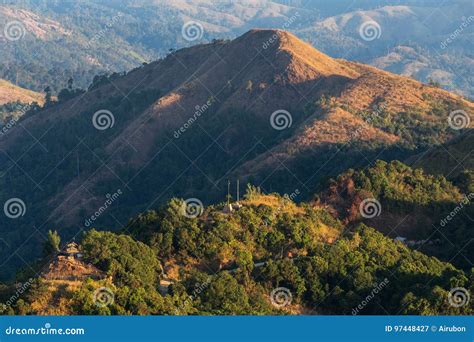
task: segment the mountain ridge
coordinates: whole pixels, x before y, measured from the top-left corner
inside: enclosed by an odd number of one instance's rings
[[[144,65],[125,74],[98,77],[85,93],[68,100],[54,103],[22,120],[22,125],[41,140],[40,146],[19,130],[12,129],[7,138],[0,136],[0,148],[10,155],[21,155],[17,168],[5,154],[0,156],[7,176],[0,179],[3,190],[0,194],[4,201],[13,197],[28,199],[28,213],[36,215],[35,224],[41,232],[51,226],[63,226],[66,236],[73,236],[86,227],[82,223],[106,203],[111,194],[122,193],[110,209],[93,223],[98,228],[125,225],[131,216],[156,206],[173,196],[200,198],[205,202],[225,197],[226,178],[242,178],[273,191],[293,193],[297,188],[304,192],[301,198],[310,197],[324,178],[341,172],[351,167],[364,166],[377,159],[404,159],[426,145],[443,143],[456,135],[447,125],[449,111],[462,109],[472,114],[473,104],[446,91],[358,63],[334,59],[316,50],[287,31],[262,29],[250,31],[234,41],[217,41],[171,52],[166,58]],[[27,214],[8,229],[0,222],[0,237],[8,241],[29,241],[31,231],[19,228],[33,224]],[[281,110],[288,112],[289,121],[284,129],[276,129],[271,116]],[[106,110],[112,115],[108,128],[97,129],[94,114]]]

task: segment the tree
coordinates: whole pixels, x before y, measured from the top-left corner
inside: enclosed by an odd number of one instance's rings
[[[57,231],[52,232],[54,231],[49,230],[48,233],[47,237],[47,241],[46,241],[43,249],[43,253],[45,257],[58,252],[60,251],[60,244],[61,240],[60,236]]]
[[[81,244],[84,253],[85,259],[104,271],[113,278],[114,284],[121,286],[129,286],[133,288],[143,287],[147,289],[156,288],[161,274],[161,266],[157,258],[153,249],[141,242],[136,241],[129,236],[115,234],[111,232],[99,232],[95,230],[91,230],[85,234]]]
[[[52,101],[51,87],[49,86],[48,86],[44,89],[45,95],[45,106],[48,106]]]
[[[210,284],[208,289],[204,291],[200,294],[202,303],[201,303],[203,311],[218,314],[245,314],[249,309],[249,300],[245,288],[241,285],[227,272],[222,272],[213,279]]]

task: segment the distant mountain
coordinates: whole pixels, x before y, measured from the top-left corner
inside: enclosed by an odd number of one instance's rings
[[[48,229],[60,226],[62,236],[71,237],[90,227],[116,229],[126,225],[132,215],[158,206],[174,196],[197,198],[206,203],[223,199],[227,189],[227,179],[236,179],[260,185],[264,190],[299,194],[297,200],[310,199],[326,180],[352,167],[366,166],[378,159],[404,159],[433,145],[443,143],[458,135],[459,131],[449,126],[449,114],[456,110],[472,115],[474,104],[444,90],[358,63],[331,58],[284,30],[252,30],[232,41],[216,41],[172,52],[166,58],[144,65],[125,74],[97,77],[87,92],[60,98],[58,103],[48,103],[45,108],[28,114],[19,122],[26,131],[12,128],[5,137],[0,137],[0,172],[0,204],[14,199],[23,206],[17,218],[0,221],[1,260],[14,269],[21,259],[31,259]]]
[[[163,56],[171,49],[181,48],[200,42],[209,42],[213,39],[232,39],[254,27],[283,29],[291,31],[332,57],[355,60],[427,82],[432,80],[447,89],[469,97],[474,95],[472,79],[465,76],[473,74],[472,23],[473,17],[469,12],[471,1],[461,0],[446,2],[417,0],[397,2],[397,6],[390,5],[391,1],[294,1],[244,0],[215,2],[206,0],[150,1],[115,0],[111,1],[90,0],[82,1],[80,6],[72,2],[57,3],[40,0],[25,0],[18,4],[0,5],[0,26],[18,24],[21,39],[12,41],[2,38],[0,76],[11,81],[18,79],[21,86],[41,91],[48,85],[58,92],[70,77],[74,77],[78,86],[85,88],[97,73],[121,72]],[[373,27],[375,35],[366,37],[360,35],[364,23],[370,35]],[[182,32],[188,32],[192,36],[185,37]]]
[[[389,71],[412,77],[425,82],[433,79],[449,90],[456,90],[462,95],[473,96],[473,84],[465,75],[472,74],[474,69],[473,50],[470,42],[474,33],[471,26],[474,17],[466,13],[466,8],[472,8],[472,4],[464,1],[455,1],[444,6],[437,3],[412,2],[412,5],[386,6],[373,9],[350,11],[326,18],[317,22],[312,26],[299,30],[299,34],[331,55],[361,61]],[[434,16],[438,20],[431,20]]]
[[[116,9],[91,3],[78,7],[71,2],[62,4],[37,1],[26,1],[20,6],[0,5],[0,25],[2,29],[0,57],[2,61],[0,65],[0,77],[13,81],[17,79],[19,85],[40,91],[50,85],[54,93],[65,87],[68,79],[74,77],[78,86],[86,87],[95,75],[100,73],[126,70],[138,65],[154,56],[138,45],[133,47],[122,37],[111,29],[120,27],[120,20],[124,20],[125,14]]]

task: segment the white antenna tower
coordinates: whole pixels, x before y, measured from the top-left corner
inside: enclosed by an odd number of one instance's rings
[[[238,203],[240,199],[239,190],[239,179],[237,179],[237,203]]]

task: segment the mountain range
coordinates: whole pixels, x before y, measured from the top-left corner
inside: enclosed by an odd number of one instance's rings
[[[330,3],[323,1],[293,1],[245,0],[213,2],[208,0],[152,1],[154,2],[122,0],[107,1],[93,0],[82,1],[80,6],[72,2],[59,4],[45,0],[24,0],[19,3],[0,5],[0,25],[5,28],[8,23],[17,23],[21,39],[11,41],[2,37],[0,76],[27,88],[42,92],[46,84],[58,92],[72,76],[79,87],[86,87],[96,74],[121,72],[162,57],[170,50],[218,39],[233,39],[254,27],[279,28],[291,31],[331,57],[354,60],[426,82],[431,81],[459,94],[472,98],[473,92],[472,78],[465,76],[473,73],[472,24],[472,2],[463,0],[449,2],[408,0],[398,1],[396,5],[384,0],[354,2],[346,0]],[[183,29],[187,23],[197,23],[198,35],[189,37],[182,36]],[[364,23],[376,33],[373,37],[361,35],[361,28]]]
[[[21,212],[14,212],[0,222],[2,272],[7,276],[39,255],[48,230],[55,229],[66,239],[77,237],[91,228],[117,230],[124,228],[135,215],[160,206],[173,197],[196,199],[205,204],[218,203],[226,198],[228,180],[258,185],[264,192],[288,193],[296,202],[313,200],[316,193],[323,199],[330,179],[352,168],[364,168],[375,164],[377,160],[400,160],[448,177],[438,183],[453,182],[456,190],[447,186],[438,202],[448,202],[447,208],[455,204],[469,187],[469,166],[472,162],[469,144],[472,135],[470,121],[474,106],[470,101],[442,89],[356,62],[331,58],[287,31],[279,30],[253,29],[233,41],[219,40],[170,52],[166,57],[123,73],[96,77],[86,91],[71,88],[56,100],[50,98],[42,108],[33,108],[0,137],[0,203],[15,200]],[[427,238],[432,231],[415,228],[422,224],[403,228],[403,234],[415,239]],[[443,150],[452,151],[453,160],[442,166],[438,161]],[[400,177],[403,189],[410,180],[403,170],[397,170],[395,178]],[[395,200],[388,195],[394,190],[377,188],[390,205]],[[347,218],[335,208],[331,212],[340,220]],[[400,211],[390,222],[395,227],[400,219]],[[324,200],[318,205],[332,206],[332,201]],[[417,170],[413,182],[418,182],[420,177]]]

